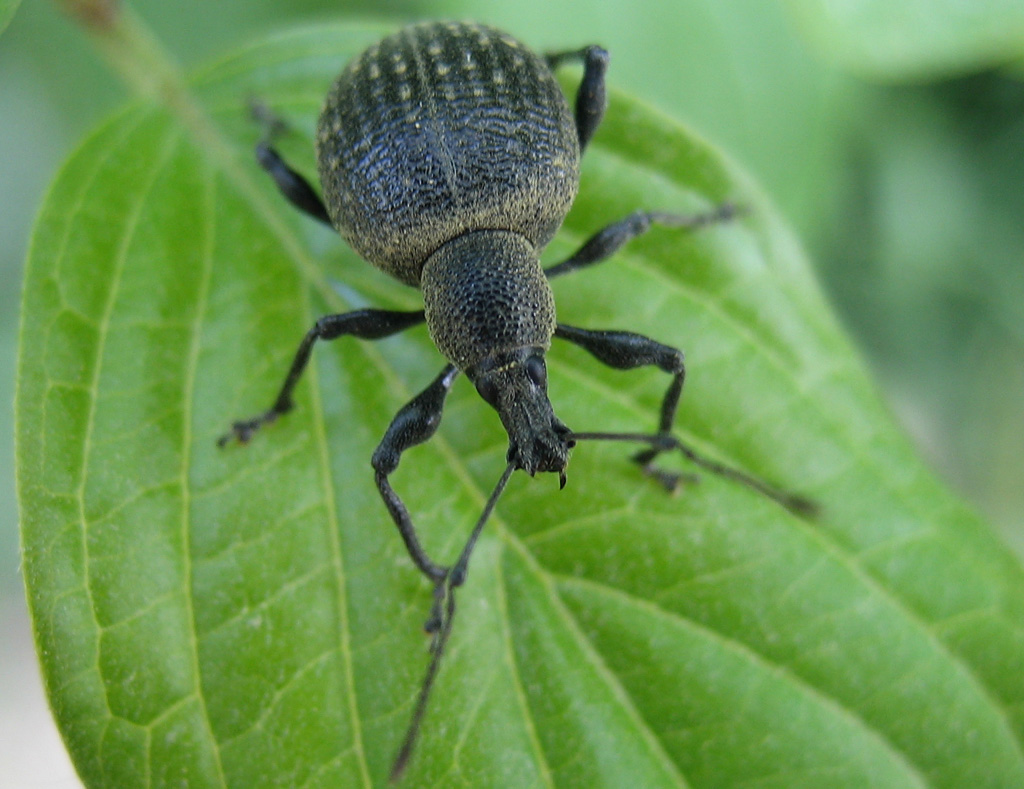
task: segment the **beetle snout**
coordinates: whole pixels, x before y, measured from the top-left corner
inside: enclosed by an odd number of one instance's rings
[[[558,472],[563,476],[569,460],[570,452],[575,443],[569,436],[571,431],[563,424],[556,420],[549,428],[534,432],[520,441],[511,440],[507,460],[533,477],[537,472]]]

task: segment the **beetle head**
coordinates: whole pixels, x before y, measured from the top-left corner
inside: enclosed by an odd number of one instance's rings
[[[524,347],[494,354],[475,367],[466,371],[479,393],[497,412],[509,436],[508,462],[532,475],[539,471],[559,473],[561,487],[565,486],[565,471],[569,458],[569,453],[575,442],[570,438],[571,432],[554,414],[547,392],[547,378],[543,347]]]

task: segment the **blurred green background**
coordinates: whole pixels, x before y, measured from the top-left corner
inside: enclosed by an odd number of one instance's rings
[[[1024,83],[1024,4],[979,0],[958,19],[933,21],[944,4],[913,0],[847,2],[845,18],[828,17],[823,0],[612,0],[571,3],[567,0],[342,2],[315,0],[221,0],[215,3],[138,0],[132,5],[187,69],[217,56],[234,45],[286,25],[342,16],[385,16],[399,21],[428,17],[468,17],[503,27],[540,50],[599,42],[613,53],[609,84],[644,98],[689,124],[736,158],[762,185],[801,236],[842,319],[860,345],[894,411],[937,472],[992,520],[1018,553],[1024,555]],[[49,724],[35,672],[18,571],[12,416],[19,279],[34,214],[56,169],[86,132],[128,98],[125,91],[54,2],[23,3],[0,40],[0,401],[0,518],[0,773],[16,786],[75,785],[52,732],[39,733]]]

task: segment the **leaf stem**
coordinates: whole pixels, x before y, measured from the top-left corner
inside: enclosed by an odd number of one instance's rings
[[[178,65],[145,23],[123,0],[55,0],[58,6],[77,21],[93,41],[98,50],[111,67],[136,94],[165,108],[182,126],[215,169],[223,173],[251,203],[292,254],[304,279],[337,313],[344,306],[337,293],[326,280],[322,272],[304,253],[279,217],[279,212],[265,201],[252,175],[242,163],[238,151],[221,134],[212,120],[195,99]]]
[[[194,101],[178,64],[162,46],[159,40],[128,4],[119,0],[56,0],[57,4],[81,25],[109,65],[136,94],[164,106],[179,119],[205,150],[230,156],[227,147],[209,119]]]

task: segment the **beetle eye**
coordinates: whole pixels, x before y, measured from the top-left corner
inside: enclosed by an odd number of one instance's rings
[[[497,402],[498,391],[494,381],[489,378],[483,378],[474,382],[477,390],[481,397],[487,402],[493,406]]]
[[[532,356],[527,359],[525,365],[527,374],[531,381],[537,386],[542,387],[546,385],[546,367],[543,358],[539,356]]]

